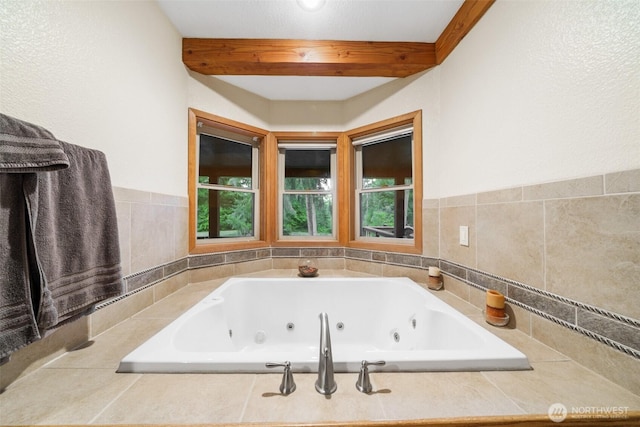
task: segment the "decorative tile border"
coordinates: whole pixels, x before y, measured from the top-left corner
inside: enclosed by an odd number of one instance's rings
[[[564,297],[515,281],[446,261],[441,261],[441,267],[443,274],[453,277],[479,290],[496,289],[505,295],[508,302],[532,312],[546,319],[566,327],[614,348],[640,360],[640,321],[633,319]]]
[[[154,283],[161,281],[165,278],[164,273],[164,266],[153,268],[148,270],[131,275],[124,278],[126,292],[130,293]]]
[[[182,258],[153,268],[152,268],[128,275],[123,277],[124,293],[119,296],[103,302],[95,306],[95,310],[101,309],[125,298],[148,288],[175,275],[188,271],[188,258]]]
[[[347,248],[345,251],[345,258],[367,261],[380,262],[387,264],[409,267],[425,269],[431,266],[439,266],[439,260],[435,258],[387,252],[365,250],[359,249],[351,249]]]
[[[164,266],[164,270],[163,272],[165,277],[169,277],[184,271],[188,270],[188,258],[183,258],[172,262]]]
[[[421,256],[338,247],[320,248],[293,248],[271,248],[189,256],[157,267],[129,275],[124,278],[126,293],[121,296],[98,305],[97,310],[167,279],[172,276],[189,270],[271,258],[289,258],[306,257],[329,258],[344,258],[426,270],[430,266],[439,266],[444,274],[457,279],[479,290],[495,289],[504,294],[508,302],[525,309],[546,319],[573,330],[640,360],[640,321],[623,316],[515,281],[444,260]]]
[[[276,258],[295,258],[299,257],[328,258],[344,258],[345,254],[345,247],[311,248],[279,247],[271,249],[271,257]]]
[[[191,256],[188,259],[188,265],[189,269],[195,268],[199,268],[213,266],[225,264],[226,259],[226,255],[223,253],[218,253],[214,254],[207,254],[203,255]]]

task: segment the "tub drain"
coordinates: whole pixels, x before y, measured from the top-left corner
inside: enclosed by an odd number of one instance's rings
[[[393,338],[395,342],[399,342],[400,340],[400,334],[398,332],[394,332],[393,334]]]
[[[344,323],[342,322],[338,322],[336,326],[337,330],[339,330],[340,331],[344,329]]]
[[[290,322],[288,324],[287,322],[286,328],[287,330],[292,331],[295,327],[294,323]]]
[[[254,340],[256,344],[263,344],[266,340],[266,333],[262,330],[258,330],[255,335]]]

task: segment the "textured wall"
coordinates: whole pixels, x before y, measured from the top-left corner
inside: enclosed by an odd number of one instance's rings
[[[187,156],[186,143],[187,125],[186,84],[187,74],[181,62],[181,38],[154,2],[150,1],[2,1],[0,8],[0,109],[3,113],[44,126],[59,138],[72,143],[104,151],[108,158],[113,185],[184,196],[187,192]]]
[[[634,0],[534,1],[514,1],[498,0],[441,66],[440,191],[441,197],[498,189],[515,185],[532,184],[636,168],[640,166],[640,26],[640,3]]]
[[[190,107],[247,124],[268,130],[269,100],[266,99],[210,76],[206,76],[193,72],[189,72],[188,87],[188,103]]]

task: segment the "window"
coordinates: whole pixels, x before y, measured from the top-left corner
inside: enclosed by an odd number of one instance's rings
[[[345,132],[271,132],[196,110],[189,109],[189,252],[194,254],[267,247],[314,246],[343,246],[374,250],[409,253],[422,253],[422,172],[421,111],[407,114]]]
[[[356,206],[358,213],[359,237],[413,238],[413,211],[412,126],[406,126],[376,135],[360,138],[353,141],[356,153],[356,191],[358,202]]]
[[[225,249],[233,248],[233,244],[241,244],[241,247],[247,247],[246,242],[258,243],[261,239],[261,167],[261,145],[265,135],[225,120],[200,112],[191,111],[190,120],[190,174],[189,178],[190,198],[190,230],[190,249],[194,252],[206,251],[206,246],[225,244]]]
[[[377,244],[388,245],[395,245],[406,248],[410,246],[412,252],[421,252],[421,238],[422,169],[420,112],[361,128],[348,134],[353,151],[352,158],[353,169],[351,186],[353,193],[351,204],[352,219],[351,246],[377,248]],[[386,246],[380,248],[386,250],[394,250]]]
[[[330,239],[335,240],[336,236],[336,148],[336,141],[323,142],[312,141],[278,143],[279,187],[279,239]]]
[[[256,224],[255,219],[260,215],[256,210],[256,204],[259,200],[258,187],[258,146],[251,141],[246,141],[238,135],[213,129],[209,129],[199,126],[198,151],[198,175],[197,192],[198,196],[197,239],[244,238],[255,238]]]

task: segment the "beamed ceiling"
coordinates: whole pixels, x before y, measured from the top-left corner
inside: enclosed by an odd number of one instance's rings
[[[440,23],[444,28],[435,41],[363,40],[337,40],[327,39],[309,40],[305,38],[244,38],[236,37],[242,30],[236,32],[228,31],[220,37],[183,37],[182,61],[189,69],[201,74],[215,76],[291,76],[403,78],[429,69],[442,63],[496,0],[464,0],[449,22]],[[177,12],[168,10],[169,3],[159,2],[175,25]],[[427,8],[432,0],[414,0],[403,3]],[[420,26],[420,18],[414,17],[406,25]],[[230,2],[218,2],[219,7],[228,7]],[[208,30],[203,30],[195,33],[208,35]],[[442,5],[455,0],[440,0]],[[344,39],[346,33],[335,31]],[[260,33],[248,31],[252,34],[269,34],[269,32]],[[273,34],[280,35],[275,27]],[[365,2],[356,3],[365,7]],[[234,37],[225,37],[228,33]],[[189,33],[188,29],[180,32]]]

